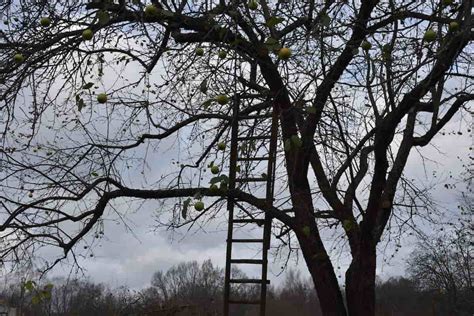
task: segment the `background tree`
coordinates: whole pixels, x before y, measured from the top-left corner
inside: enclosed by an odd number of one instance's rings
[[[448,315],[470,315],[474,309],[474,303],[472,299],[474,293],[473,278],[474,261],[472,251],[472,234],[473,228],[471,224],[456,230],[454,236],[448,236],[444,235],[431,240],[427,239],[419,243],[417,248],[412,254],[408,262],[408,271],[414,283],[420,290],[428,292],[438,292],[443,299],[439,304],[446,307]]]
[[[120,205],[138,209],[140,200],[159,200],[162,204],[162,223],[174,227],[214,218],[228,196],[245,201],[275,217],[275,230],[280,239],[296,240],[311,275],[324,315],[374,315],[375,307],[376,248],[384,234],[426,216],[429,200],[424,190],[402,174],[411,152],[428,145],[450,120],[473,99],[469,43],[473,40],[471,1],[407,2],[364,0],[357,2],[335,1],[223,1],[170,1],[113,3],[108,1],[3,1],[0,7],[5,22],[0,31],[0,83],[2,146],[0,154],[2,225],[1,257],[8,268],[19,263],[33,252],[41,255],[41,248],[53,245],[62,250],[53,263],[46,262],[44,269],[49,269],[63,258],[94,254],[82,246],[89,236],[99,239],[103,235],[104,219],[122,217]],[[278,112],[280,133],[275,207],[267,210],[255,196],[239,191],[210,190],[205,167],[212,161],[220,161],[220,171],[225,175],[228,152],[217,151],[216,142],[228,141],[231,106],[221,105],[235,96],[240,99],[243,114]],[[349,250],[352,258],[346,276],[347,312],[327,243],[321,237],[328,232],[345,239],[337,248]],[[164,146],[176,142],[180,152],[171,169],[159,170],[155,162],[164,154]],[[183,210],[182,198],[213,196],[202,214]],[[270,127],[257,121],[251,130],[262,135]],[[248,144],[246,151],[255,151],[262,145]],[[259,171],[244,165],[243,174]]]

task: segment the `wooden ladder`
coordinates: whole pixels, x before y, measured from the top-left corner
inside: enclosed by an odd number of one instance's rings
[[[258,182],[266,183],[265,192],[265,210],[264,214],[254,214],[245,207],[245,202],[237,200],[230,194],[228,198],[227,207],[229,217],[228,222],[224,299],[224,316],[231,316],[231,305],[253,305],[259,307],[259,316],[265,316],[266,304],[267,285],[271,282],[267,279],[268,253],[270,243],[272,219],[266,210],[273,207],[276,152],[278,131],[278,117],[276,111],[266,115],[240,115],[240,100],[237,94],[234,98],[233,111],[233,117],[231,129],[231,149],[230,158],[229,191],[237,189],[245,191],[249,184]],[[236,259],[232,254],[233,245],[237,243],[261,244],[261,251],[262,257],[257,259],[242,258]],[[260,284],[260,298],[248,300],[232,298],[232,284]],[[261,278],[255,279],[242,279],[232,278],[232,266],[243,264],[261,265]],[[234,238],[234,224],[263,226],[263,237],[256,239],[244,239]],[[254,124],[271,121],[270,135],[251,135],[241,136],[241,123],[248,124],[249,120],[254,120]],[[237,172],[237,166],[240,162],[249,165],[266,163],[266,174],[259,176],[247,175],[243,176]],[[258,155],[259,150],[253,155],[251,150],[245,150],[245,154],[239,155],[239,146],[247,142],[259,142],[267,153]],[[236,206],[239,212],[238,217],[235,211]]]

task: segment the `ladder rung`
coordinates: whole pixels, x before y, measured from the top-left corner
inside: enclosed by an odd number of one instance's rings
[[[231,259],[230,262],[234,264],[263,264],[264,262],[264,260],[260,259]]]
[[[229,304],[243,304],[254,305],[258,305],[262,302],[259,300],[252,301],[236,300],[228,300]]]
[[[265,161],[271,159],[268,157],[248,157],[244,158],[237,158],[237,161]]]
[[[231,242],[238,243],[263,243],[263,239],[231,239]]]
[[[260,178],[238,178],[234,180],[237,182],[264,182],[268,180],[268,178],[267,177],[264,177]]]
[[[265,221],[264,219],[235,219],[234,218],[233,223],[255,223],[259,225],[263,225]]]
[[[271,139],[271,136],[265,135],[267,136],[251,136],[241,137],[237,137],[237,140],[239,141],[243,141],[260,140],[264,140]]]
[[[264,284],[262,283],[270,284],[270,281],[268,280],[265,281],[261,279],[230,279],[229,282],[232,283],[249,284]]]

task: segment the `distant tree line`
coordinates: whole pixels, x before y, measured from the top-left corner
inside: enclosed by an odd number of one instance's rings
[[[172,267],[165,272],[159,270],[153,274],[150,287],[135,292],[125,287],[112,289],[102,284],[97,284],[89,280],[68,280],[57,278],[37,285],[13,283],[3,288],[0,295],[5,302],[20,309],[23,316],[77,316],[190,315],[220,315],[222,308],[224,270],[213,265],[208,259],[201,264],[195,261],[182,263]],[[379,280],[376,286],[376,315],[385,316],[401,315],[406,316],[471,316],[474,311],[474,289],[472,281],[473,262],[472,257],[472,225],[469,224],[450,238],[439,238],[421,242],[408,260],[408,276]],[[322,315],[317,297],[311,279],[303,279],[298,271],[289,269],[284,280],[279,286],[270,286],[268,296],[268,315],[280,315],[317,316]],[[248,299],[258,298],[258,288],[247,285],[240,285],[232,289],[236,299]],[[236,315],[254,315],[254,310],[250,307],[239,306],[239,310],[234,311]],[[233,270],[234,278],[248,278],[241,270]]]

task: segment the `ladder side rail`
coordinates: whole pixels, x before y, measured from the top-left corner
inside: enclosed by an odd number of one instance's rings
[[[227,206],[228,214],[228,228],[226,250],[225,284],[224,285],[224,316],[229,316],[230,285],[231,273],[232,242],[233,236],[234,200],[232,196],[232,193],[236,186],[236,170],[238,150],[238,144],[237,140],[238,132],[238,118],[240,102],[240,97],[236,94],[234,95],[233,114],[231,136],[230,166],[228,189],[231,194],[229,194]]]
[[[260,316],[265,316],[266,308],[267,285],[268,263],[268,251],[270,246],[272,219],[268,212],[273,205],[274,191],[274,182],[276,159],[278,128],[278,113],[275,108],[273,110],[271,128],[271,136],[269,152],[269,158],[267,169],[267,175],[268,179],[266,185],[266,206],[264,230],[262,259],[263,259],[262,271],[261,276],[262,276],[261,295]]]

